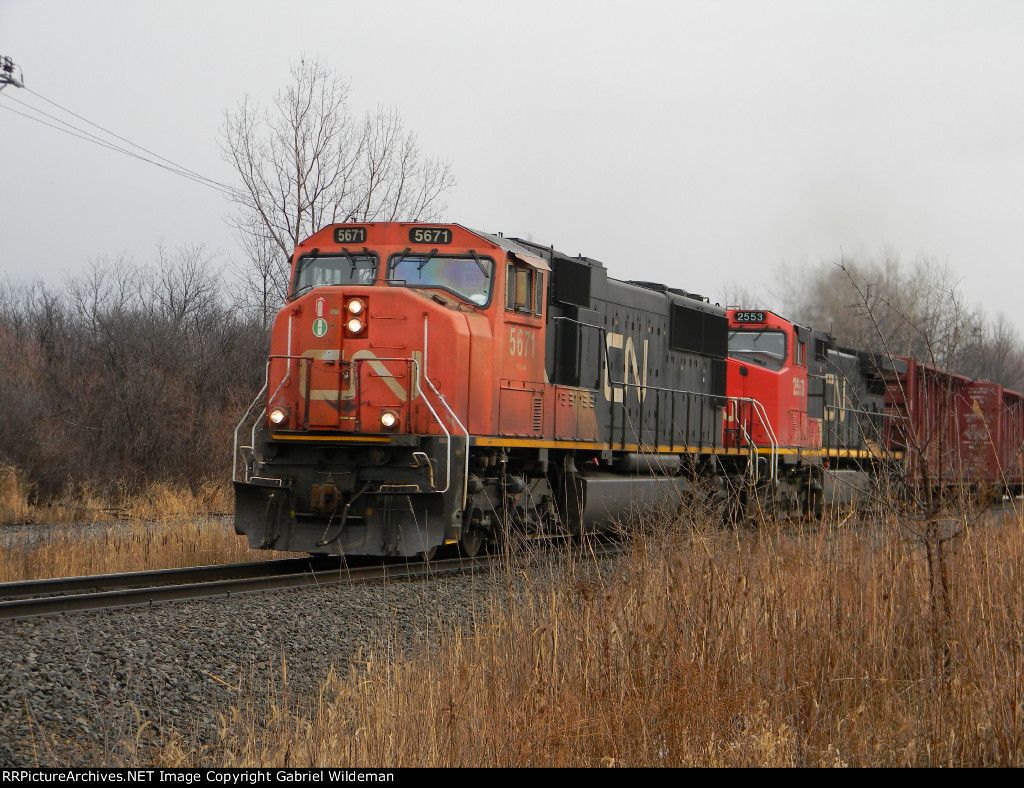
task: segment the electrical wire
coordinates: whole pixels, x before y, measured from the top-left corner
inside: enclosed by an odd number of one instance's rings
[[[204,176],[129,140],[62,106],[29,88],[24,88],[30,93],[57,108],[119,140],[124,142],[169,164],[178,169],[224,189],[234,190],[234,187],[215,181]]]
[[[243,195],[240,190],[213,180],[174,162],[103,127],[66,108],[30,89],[24,88],[29,92],[57,108],[119,140],[160,160],[155,161],[125,148],[18,99],[6,92],[1,98],[16,102],[32,111],[57,122],[60,126],[49,123],[39,118],[0,103],[0,108],[6,109],[28,119],[86,141],[153,165],[172,173],[179,175],[200,184],[219,191],[231,198],[237,198]]]

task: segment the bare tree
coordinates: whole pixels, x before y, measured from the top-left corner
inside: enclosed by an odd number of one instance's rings
[[[47,288],[41,283],[17,284],[0,278],[0,388],[0,398],[8,418],[0,424],[0,465],[12,465],[24,472],[34,494],[43,498],[88,485],[103,491],[138,489],[152,481],[173,481],[198,487],[206,479],[225,479],[233,426],[264,380],[266,335],[260,322],[228,303],[214,256],[197,244],[172,250],[160,248],[152,262],[139,266],[123,255],[92,259],[84,272],[67,280],[60,288]]]
[[[855,299],[850,305],[875,334],[875,345],[888,361],[879,367],[894,367],[894,340],[916,348],[915,358],[929,365],[912,374],[920,376],[917,382],[926,401],[914,417],[908,409],[899,426],[907,461],[901,473],[884,481],[894,483],[899,494],[892,496],[892,487],[875,489],[875,497],[890,511],[902,534],[918,541],[925,547],[928,603],[935,675],[945,679],[951,666],[953,601],[950,591],[949,543],[963,536],[978,514],[969,492],[969,480],[955,477],[957,458],[951,447],[960,444],[959,426],[956,420],[964,396],[953,377],[936,369],[948,368],[948,362],[960,356],[971,334],[971,324],[962,300],[953,288],[946,290],[948,279],[940,278],[922,283],[906,282],[906,289],[892,292],[893,299],[901,298],[917,311],[913,317],[886,296],[882,296],[840,260],[838,267],[848,279]],[[909,394],[900,375],[892,375],[887,384],[900,402],[908,402]],[[913,292],[913,284],[923,284],[924,291]],[[902,320],[900,331],[892,330]]]
[[[993,320],[982,319],[982,325],[973,332],[957,364],[958,371],[975,379],[995,381],[1018,392],[1024,390],[1024,343],[1017,328],[1011,323],[1004,313],[999,313]]]
[[[415,137],[397,112],[379,107],[357,121],[348,102],[349,85],[323,63],[302,61],[291,67],[291,84],[276,95],[271,108],[264,110],[247,95],[233,112],[226,112],[221,145],[224,157],[240,175],[242,186],[233,199],[238,209],[229,217],[249,256],[253,271],[262,283],[258,290],[284,297],[282,285],[288,279],[272,269],[286,269],[289,255],[299,241],[327,224],[338,222],[387,220],[434,221],[445,211],[444,196],[455,185],[450,163],[424,157]]]
[[[239,239],[246,256],[244,260],[232,262],[229,266],[237,282],[235,293],[237,301],[236,306],[267,329],[287,293],[289,273],[287,261],[259,218],[253,213],[244,218],[247,230],[237,225]]]
[[[1009,350],[1019,340],[1005,320],[999,325],[987,326],[983,311],[968,304],[950,267],[923,256],[905,266],[893,252],[886,252],[880,259],[856,260],[845,258],[838,262],[825,262],[806,271],[784,270],[787,316],[809,325],[830,330],[841,344],[901,356],[910,356],[971,377],[990,378],[1014,387],[1020,380],[1012,375],[1016,355]],[[997,358],[1006,358],[1006,366],[996,364]]]
[[[200,315],[208,313],[216,304],[219,298],[220,282],[219,272],[212,268],[216,255],[208,252],[203,244],[182,246],[177,252],[171,253],[160,243],[157,249],[157,261],[151,272],[152,279],[150,285],[152,296],[151,301],[165,319],[169,320],[174,330],[180,330],[186,322],[194,323]]]
[[[775,309],[779,308],[771,300],[770,296],[755,288],[751,288],[748,284],[731,280],[724,283],[720,289],[721,303],[726,306],[747,309]]]

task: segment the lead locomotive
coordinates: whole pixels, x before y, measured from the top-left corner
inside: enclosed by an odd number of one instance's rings
[[[452,225],[370,224],[329,226],[299,245],[292,259],[291,295],[273,325],[266,389],[258,399],[256,425],[239,431],[242,474],[235,480],[236,528],[255,548],[371,555],[430,555],[439,545],[460,543],[464,552],[474,554],[503,527],[529,533],[574,533],[604,526],[630,506],[677,494],[684,484],[681,467],[712,471],[717,453],[746,457],[745,449],[723,447],[722,421],[726,390],[727,321],[724,309],[685,292],[647,283],[628,283],[609,278],[601,262]]]

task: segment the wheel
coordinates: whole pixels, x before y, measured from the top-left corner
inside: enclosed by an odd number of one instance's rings
[[[527,519],[527,513],[524,507],[518,506],[505,511],[500,527],[495,529],[494,536],[497,548],[500,552],[508,554],[522,554],[529,543],[528,536],[530,524]]]
[[[464,529],[459,542],[460,549],[463,556],[471,558],[480,554],[486,542],[486,535],[483,529],[477,528]]]

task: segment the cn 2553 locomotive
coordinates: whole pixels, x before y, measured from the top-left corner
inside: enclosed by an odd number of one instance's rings
[[[730,505],[763,504],[801,514],[854,497],[881,468],[893,468],[934,429],[935,392],[950,392],[952,376],[908,360],[840,348],[828,334],[793,324],[770,311],[726,309],[685,291],[645,281],[616,281],[598,261],[454,225],[367,223],[328,226],[300,244],[293,255],[290,297],[273,324],[265,387],[236,432],[235,527],[253,547],[314,553],[387,556],[431,556],[439,546],[456,544],[470,556],[502,534],[572,534],[605,528],[632,507],[685,501],[696,485],[706,485]],[[1005,476],[1024,439],[1021,395],[968,381],[953,409],[977,437],[983,427],[1002,436],[996,449],[952,439],[933,442],[960,452],[938,467],[973,467],[1011,489],[1021,476]],[[919,476],[932,465],[917,459]]]

